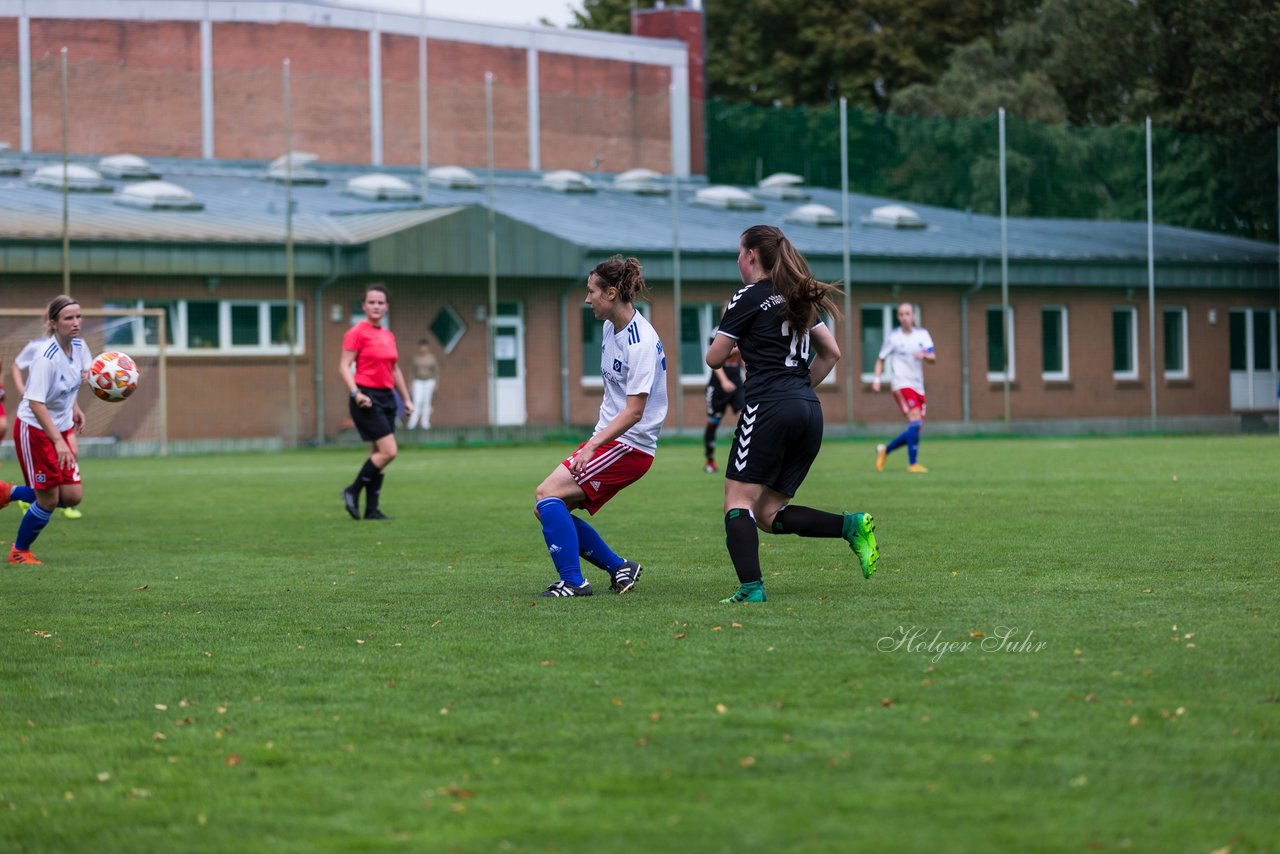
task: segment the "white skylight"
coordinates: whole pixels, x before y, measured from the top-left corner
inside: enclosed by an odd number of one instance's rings
[[[269,164],[266,179],[282,183],[288,181],[297,184],[313,184],[322,185],[328,183],[326,179],[310,166],[319,160],[318,156],[308,152],[291,152],[277,158]]]
[[[68,191],[91,192],[105,192],[111,189],[97,170],[80,164],[68,164],[66,171],[66,183]],[[55,164],[39,168],[30,180],[33,185],[61,191],[64,183],[62,164]]]
[[[724,185],[719,185],[699,189],[695,195],[692,203],[703,206],[728,210],[763,210],[763,205],[745,191],[735,187]]]
[[[809,199],[810,195],[801,188],[804,180],[801,176],[789,173],[776,173],[765,178],[759,182],[754,194],[756,197],[792,201],[803,201]]]
[[[664,195],[669,194],[670,188],[663,184],[663,178],[662,174],[650,169],[636,168],[621,173],[614,177],[612,186],[614,190],[642,195]]]
[[[816,203],[811,203],[795,208],[784,217],[785,221],[798,224],[817,226],[838,226],[842,224],[841,216],[830,207]]]
[[[143,158],[130,154],[119,154],[102,158],[99,162],[98,167],[101,173],[108,177],[122,179],[157,178],[149,163]]]
[[[545,188],[560,192],[575,193],[594,193],[596,189],[590,179],[578,172],[571,170],[556,170],[543,174],[541,185]]]
[[[345,192],[351,195],[372,200],[416,200],[421,197],[416,188],[405,180],[392,175],[381,173],[373,173],[356,177],[348,180]]]
[[[195,200],[194,195],[187,189],[167,181],[149,180],[124,186],[114,197],[115,204],[154,210],[199,210],[203,208],[203,204]]]
[[[921,229],[926,227],[926,223],[913,209],[897,204],[892,204],[874,208],[869,216],[862,218],[863,224],[902,229]]]
[[[478,189],[481,185],[479,179],[474,173],[463,167],[451,165],[446,165],[428,169],[428,180],[430,184],[456,189]]]

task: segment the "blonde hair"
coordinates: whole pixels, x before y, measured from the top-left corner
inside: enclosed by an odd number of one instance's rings
[[[59,316],[62,310],[71,305],[79,305],[78,301],[64,294],[56,297],[48,304],[45,315],[45,326],[47,335],[53,336]]]

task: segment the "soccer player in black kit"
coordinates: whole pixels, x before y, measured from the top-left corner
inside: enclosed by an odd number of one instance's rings
[[[740,416],[744,406],[743,376],[741,356],[735,348],[721,367],[713,370],[706,389],[707,419],[704,436],[704,447],[706,460],[703,470],[708,473],[714,473],[718,471],[715,459],[716,432],[728,408],[732,408],[736,416]]]
[[[778,228],[757,224],[741,235],[738,264],[744,286],[729,301],[714,339],[707,351],[706,362],[713,370],[724,364],[736,344],[747,367],[745,407],[739,418],[726,468],[724,511],[727,547],[741,586],[725,603],[767,602],[759,559],[759,530],[771,533],[846,540],[857,556],[864,578],[873,575],[879,558],[872,515],[864,512],[836,514],[790,503],[820,451],[823,432],[823,412],[814,389],[833,368],[840,355],[834,336],[819,315],[839,316],[831,295],[839,291],[835,286],[815,280],[805,259]]]

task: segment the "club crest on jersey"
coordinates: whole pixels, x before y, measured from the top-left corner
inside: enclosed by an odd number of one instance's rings
[[[622,362],[618,359],[613,360],[613,371],[620,373],[623,367]]]

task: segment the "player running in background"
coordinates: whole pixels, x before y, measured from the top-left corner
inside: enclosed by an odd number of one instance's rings
[[[778,228],[758,224],[742,233],[737,264],[744,285],[729,302],[705,360],[714,369],[724,364],[736,343],[749,372],[745,383],[745,407],[737,426],[726,469],[724,510],[727,547],[740,583],[739,589],[723,603],[766,602],[759,557],[759,532],[846,540],[857,556],[865,578],[875,572],[879,556],[870,513],[832,513],[790,503],[820,451],[823,433],[823,412],[814,388],[826,377],[841,356],[833,334],[820,319],[820,312],[839,316],[831,296],[838,288],[815,280],[806,261]]]
[[[891,394],[908,422],[907,428],[887,445],[877,445],[876,471],[883,471],[888,454],[905,444],[908,450],[908,473],[927,474],[927,468],[917,463],[920,435],[926,410],[924,379],[924,362],[936,363],[936,356],[933,340],[926,329],[915,327],[914,306],[905,302],[897,307],[897,316],[900,326],[887,335],[875,364],[872,388],[875,393],[881,391],[881,378],[887,359],[890,368]]]
[[[0,508],[13,500],[32,502],[22,517],[13,546],[8,555],[8,563],[37,565],[41,563],[31,552],[31,546],[59,506],[75,506],[81,501],[83,490],[76,453],[68,437],[75,431],[83,429],[85,418],[75,398],[91,362],[88,349],[79,336],[82,320],[80,305],[69,296],[59,295],[49,305],[45,313],[49,342],[31,363],[23,400],[17,411],[14,436],[19,462],[28,486],[12,486],[0,482]]]
[[[620,491],[641,478],[653,462],[660,430],[667,412],[666,365],[662,344],[650,323],[635,308],[634,301],[648,294],[639,261],[616,255],[596,266],[588,276],[586,303],[603,326],[601,369],[604,388],[598,421],[591,437],[549,474],[536,490],[535,516],[541,521],[544,540],[560,578],[539,595],[547,597],[590,596],[593,589],[582,573],[580,557],[611,574],[611,589],[620,594],[631,591],[642,571],[641,564],[617,556],[591,525],[571,512],[583,507],[591,516]]]
[[[743,376],[741,355],[735,347],[724,365],[712,371],[706,389],[707,419],[704,435],[705,462],[703,471],[714,474],[717,470],[715,458],[716,432],[728,408],[732,408],[735,416],[741,415],[744,405]]]

